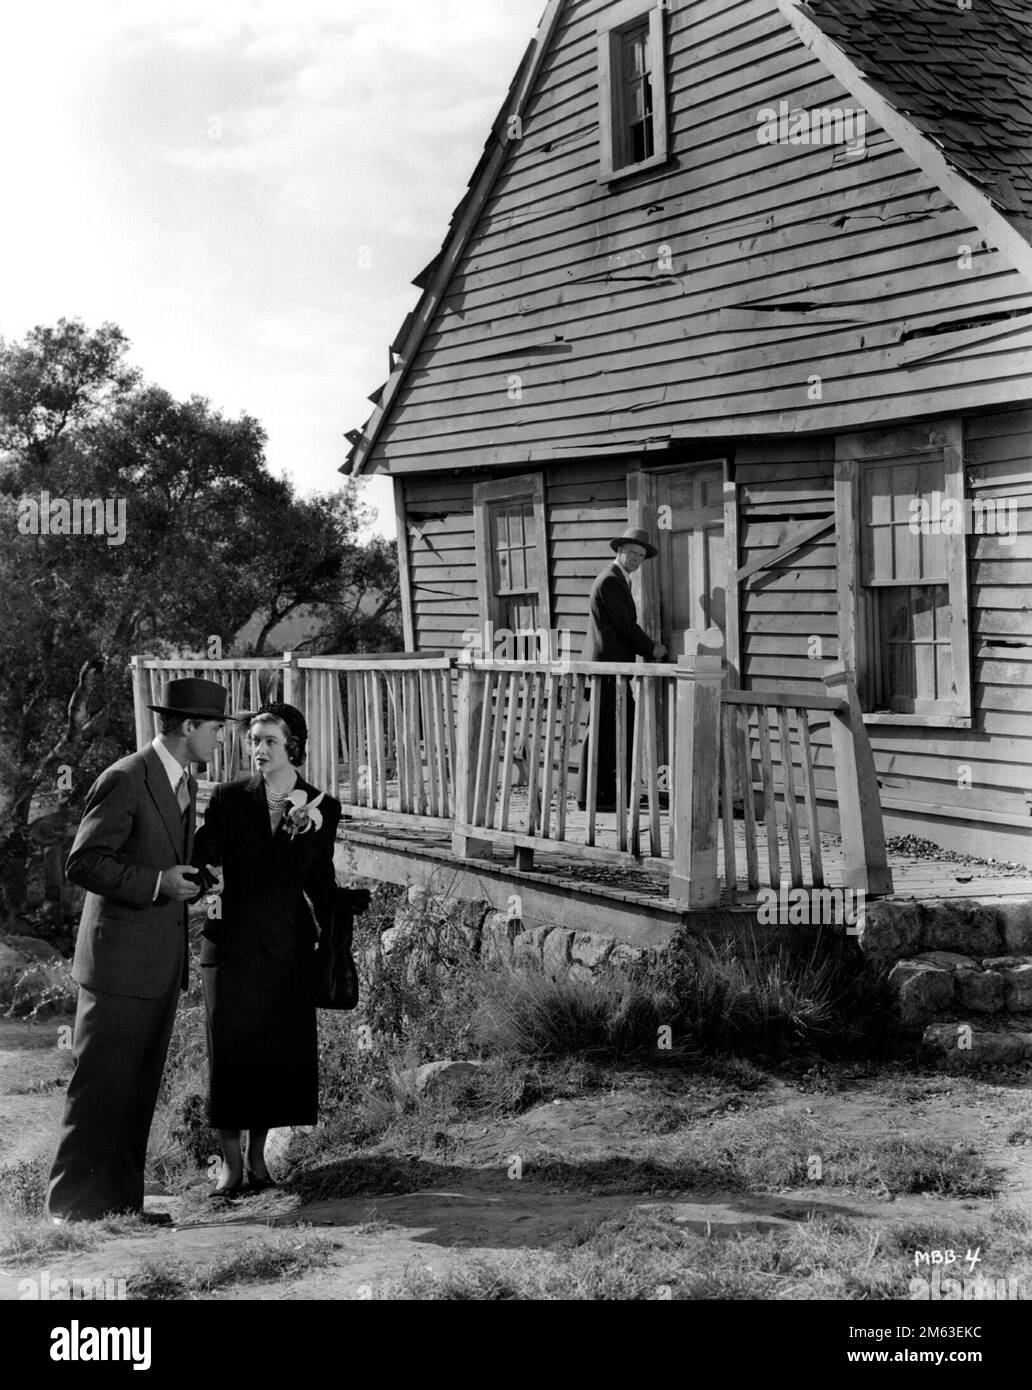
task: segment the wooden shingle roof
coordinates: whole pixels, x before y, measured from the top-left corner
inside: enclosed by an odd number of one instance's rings
[[[1027,0],[972,0],[970,10],[939,0],[807,0],[797,8],[844,52],[876,91],[939,148],[963,176],[978,187],[1026,238],[1032,239],[1032,7]]]

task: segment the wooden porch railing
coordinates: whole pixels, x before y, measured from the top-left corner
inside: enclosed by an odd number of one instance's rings
[[[456,733],[451,662],[442,656],[401,654],[397,656],[300,658],[295,663],[298,697],[294,702],[303,710],[309,730],[309,765],[318,771],[317,780],[333,789],[352,815],[411,819],[452,824]]]
[[[586,857],[642,854],[643,822],[647,821],[649,854],[663,857],[661,804],[671,785],[668,770],[660,761],[659,727],[663,707],[662,688],[672,683],[675,674],[671,666],[566,662],[560,665],[492,661],[463,656],[458,663],[459,676],[454,851],[462,857],[476,857],[496,842],[514,848],[521,864],[529,868],[534,850],[570,846]],[[613,706],[616,784],[614,845],[599,845],[599,730],[604,699]],[[586,730],[589,762],[585,777],[583,815],[570,815],[568,782],[572,757]],[[520,779],[519,810],[515,809],[515,775]]]
[[[738,888],[740,867],[750,889],[781,884],[824,886],[825,876],[814,774],[817,724],[828,725],[843,856],[843,886],[878,894],[891,892],[873,760],[850,672],[836,667],[824,678],[825,692],[726,690],[721,634],[685,633],[685,653],[676,664],[521,663],[417,653],[214,661],[133,659],[138,747],[154,736],[153,718],[147,710],[164,678],[194,675],[216,680],[229,688],[231,711],[253,710],[269,699],[282,698],[302,709],[310,730],[306,777],[336,794],[352,817],[430,825],[451,832],[453,853],[462,858],[482,857],[498,844],[512,849],[519,867],[531,868],[535,851],[560,848],[577,857],[668,864],[671,899],[691,908],[715,905]],[[599,809],[598,729],[604,697],[613,710],[617,795],[612,820]],[[211,781],[231,778],[249,767],[242,729],[229,734],[208,770]],[[588,733],[584,807],[573,804],[569,783],[573,753]]]
[[[156,717],[147,706],[160,703],[160,687],[168,680],[198,677],[220,684],[228,690],[228,713],[235,714],[256,710],[268,701],[285,700],[292,703],[291,671],[293,660],[289,652],[281,658],[261,658],[206,660],[186,658],[163,660],[134,656],[131,663],[137,748],[141,748],[155,737]],[[233,779],[249,769],[249,757],[242,730],[229,723],[222,743],[216,747],[206,780],[216,782]]]

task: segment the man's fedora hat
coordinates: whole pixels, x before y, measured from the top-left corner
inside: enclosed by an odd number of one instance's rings
[[[201,720],[226,720],[236,717],[226,714],[228,690],[218,683],[195,678],[169,680],[162,688],[162,704],[150,705],[146,707],[159,713]]]
[[[645,549],[647,558],[654,558],[658,553],[658,549],[652,542],[647,531],[642,528],[628,527],[621,536],[610,541],[610,546],[615,553],[625,544],[635,544]]]

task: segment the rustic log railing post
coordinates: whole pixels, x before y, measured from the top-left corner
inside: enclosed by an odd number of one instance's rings
[[[691,909],[712,906],[719,901],[718,868],[718,812],[721,692],[724,670],[722,633],[712,627],[702,634],[691,628],[685,633],[684,654],[677,662],[675,705],[675,756],[671,826],[673,863],[669,890],[672,901]]]
[[[452,838],[452,851],[459,858],[490,858],[492,853],[492,842],[488,839],[477,838],[471,831],[470,820],[474,813],[478,767],[477,756],[485,695],[486,678],[484,671],[475,669],[471,651],[465,650],[457,657],[458,693],[456,717],[455,770],[454,796],[455,800],[454,828]]]
[[[865,728],[852,672],[840,663],[830,667],[823,678],[828,695],[843,702],[841,709],[831,712],[830,724],[843,858],[843,886],[862,890],[871,895],[892,894],[893,880],[887,861],[882,814],[872,749]]]
[[[147,677],[143,667],[143,658],[135,655],[131,659],[131,667],[134,707],[135,729],[137,750],[142,750],[153,737],[153,733],[147,734],[147,723],[149,712],[146,708],[148,701]]]
[[[292,651],[284,651],[282,659],[282,693],[280,698],[286,703],[293,705],[297,708],[302,709],[304,696],[303,692],[304,674],[298,664],[297,655]]]

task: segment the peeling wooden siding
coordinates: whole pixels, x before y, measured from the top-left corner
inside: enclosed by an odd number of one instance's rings
[[[402,481],[408,529],[414,630],[418,649],[460,650],[463,632],[477,627],[483,618],[478,614],[472,489],[480,477],[469,473],[457,478],[409,478]],[[578,656],[585,636],[588,595],[595,576],[613,555],[608,541],[627,526],[626,464],[607,461],[589,465],[560,465],[544,470],[547,542],[553,624],[560,633],[569,632],[570,649]]]
[[[966,495],[973,499],[1004,498],[1015,503],[1016,536],[1013,542],[997,534],[971,535],[967,540],[971,609],[971,654],[975,712],[971,729],[868,724],[886,814],[935,818],[938,834],[953,820],[956,840],[984,854],[1027,856],[1032,836],[1032,573],[1032,409],[972,416],[965,421]],[[838,658],[834,533],[827,534],[748,582],[740,595],[744,683],[753,689],[780,688],[819,680],[826,662]],[[757,442],[740,451],[737,473],[743,563],[764,548],[775,548],[782,517],[832,511],[832,439]],[[833,795],[834,780],[826,731],[814,733],[817,790]],[[807,643],[819,636],[824,661],[808,660]]]
[[[1026,335],[1017,319],[971,329],[985,315],[1032,312],[1030,289],[898,147],[868,122],[868,156],[849,161],[829,147],[759,145],[755,114],[763,106],[852,105],[852,100],[803,45],[770,0],[672,0],[668,17],[672,164],[655,176],[610,189],[599,183],[595,28],[610,4],[570,0],[516,143],[374,451],[373,462],[391,467],[517,466],[559,448],[641,444],[645,439],[820,431],[1025,398]],[[822,377],[822,400],[808,399],[808,378]],[[959,247],[973,249],[972,269],[959,268]],[[957,332],[921,337],[927,328],[958,324]],[[670,247],[672,270],[660,264],[661,246]]]

